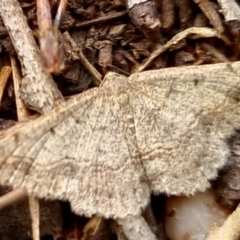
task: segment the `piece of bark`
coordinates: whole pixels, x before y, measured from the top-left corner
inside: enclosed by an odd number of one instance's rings
[[[157,240],[157,238],[150,229],[146,222],[142,216],[138,216],[136,217],[129,217],[122,219],[117,219],[118,224],[123,228],[124,232],[124,233],[128,239],[129,240]]]
[[[200,14],[197,14],[194,20],[193,26],[196,27],[207,27],[209,24],[209,22],[207,18],[203,13],[198,13]]]
[[[226,24],[229,26],[232,31],[237,33],[239,36],[240,30],[240,7],[238,3],[234,0],[218,0],[218,2],[221,7],[221,11],[224,16]]]
[[[156,1],[150,0],[146,0],[148,1],[142,0],[126,0],[126,3],[129,10],[129,15],[134,25],[142,31],[145,36],[146,37],[154,41],[158,40],[160,36],[160,31],[161,25],[155,2]]]
[[[0,0],[0,14],[11,38],[12,42],[17,53],[22,67],[22,73],[23,77],[21,85],[21,97],[24,101],[27,106],[41,113],[45,113],[50,111],[56,105],[58,101],[63,99],[61,94],[56,85],[53,81],[52,77],[47,72],[43,65],[39,50],[34,39],[31,31],[27,23],[26,18],[23,14],[22,10],[17,0]]]
[[[126,59],[121,52],[122,51],[115,51],[115,53],[113,55],[113,64],[117,67],[128,73],[127,76],[131,75],[130,74],[129,69],[129,65]]]
[[[161,26],[163,30],[167,32],[168,31],[172,28],[175,20],[175,8],[174,1],[172,0],[162,0],[161,3]]]
[[[76,60],[77,61],[72,61],[68,64],[66,66],[66,71],[65,69],[64,75],[65,81],[61,81],[58,85],[60,90],[61,90],[64,95],[68,95],[81,92],[82,91],[86,89],[87,89],[91,82],[91,76],[87,70],[82,66],[80,62]]]
[[[195,59],[194,55],[188,52],[184,51],[180,51],[176,52],[174,56],[174,60],[176,64],[176,66],[182,66],[191,64],[196,61],[195,60]]]
[[[99,42],[101,45],[99,50],[98,63],[103,69],[103,71],[106,75],[107,71],[107,68],[112,65],[112,53],[113,47],[111,42],[107,41],[102,41],[101,43]]]
[[[193,11],[192,2],[191,0],[174,0],[175,4],[176,5],[178,9],[178,13],[179,17],[180,27],[182,30],[192,26]],[[204,27],[206,27],[205,25]]]
[[[218,33],[219,37],[222,37],[224,33],[225,29],[219,14],[217,10],[214,6],[212,2],[208,0],[194,0],[194,1],[204,13]]]

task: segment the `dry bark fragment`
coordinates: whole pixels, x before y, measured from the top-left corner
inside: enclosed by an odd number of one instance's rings
[[[225,30],[221,19],[219,14],[213,4],[213,3],[208,0],[194,0],[194,1],[204,13],[218,33],[220,37],[223,35]]]
[[[146,37],[154,41],[158,40],[160,36],[160,28],[161,26],[158,14],[156,7],[155,1],[151,0],[146,1],[138,0],[127,0],[127,4],[129,11],[129,15],[134,25],[142,31]]]
[[[113,55],[113,64],[115,64],[115,66],[119,68],[128,73],[127,76],[131,75],[130,74],[129,67],[129,65],[127,61],[124,57],[122,53],[120,52],[122,51],[115,51]]]
[[[225,19],[226,25],[227,23],[229,27],[230,25],[231,30],[235,32],[239,35],[240,29],[240,8],[238,3],[234,0],[218,0],[218,2],[221,7],[221,11],[223,14]]]
[[[174,0],[175,3],[178,8],[178,12],[180,24],[181,29],[185,29],[192,26],[192,22],[191,20],[193,16],[193,12],[191,4],[192,3],[191,0]]]
[[[117,221],[124,231],[124,233],[128,239],[129,240],[157,240],[157,238],[152,232],[146,222],[142,216],[138,216],[134,217],[130,217],[122,219],[117,219]]]
[[[182,66],[192,64],[195,60],[195,58],[193,54],[185,51],[180,51],[176,52],[174,56],[174,60],[176,64],[176,66]]]
[[[164,31],[169,31],[173,26],[175,19],[175,14],[174,7],[175,9],[174,1],[172,0],[162,0],[161,3],[161,26]]]
[[[203,13],[198,13],[200,14],[197,14],[194,20],[193,26],[196,27],[207,27],[209,24],[209,22],[207,18]]]
[[[108,68],[107,67],[112,65],[112,43],[110,41],[104,40],[106,41],[98,41],[95,45],[97,44],[99,49],[98,64],[104,68]]]

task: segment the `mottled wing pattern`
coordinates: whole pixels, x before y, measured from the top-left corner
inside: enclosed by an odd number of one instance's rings
[[[141,159],[151,185],[150,189],[156,193],[164,192],[168,194],[191,194],[198,190],[203,191],[209,186],[208,180],[217,176],[217,170],[226,162],[229,152],[225,139],[233,133],[234,128],[240,128],[240,106],[239,102],[240,98],[240,62],[231,64],[222,64],[173,68],[146,72],[132,75],[129,80],[129,90],[130,100],[134,113],[136,132],[136,136]]]
[[[134,130],[132,112],[129,103],[129,98],[125,91],[126,83],[126,78],[119,75],[114,75],[114,79],[106,79],[102,87],[90,90],[70,100],[66,103],[53,110],[51,114],[42,117],[25,125],[16,128],[10,129],[8,134],[0,140],[0,184],[7,185],[26,187],[29,193],[42,198],[69,200],[72,208],[77,214],[89,216],[96,213],[105,217],[124,217],[128,215],[138,215],[148,202],[150,193],[139,157]],[[113,78],[110,73],[109,77]]]

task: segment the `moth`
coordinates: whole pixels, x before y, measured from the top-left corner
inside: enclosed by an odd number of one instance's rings
[[[210,186],[209,180],[216,178],[219,169],[226,164],[230,152],[226,141],[240,126],[239,116],[240,112],[239,94],[240,88],[240,62],[209,65],[181,67],[149,71],[133,74],[128,78],[115,73],[108,73],[102,85],[98,88],[91,89],[76,96],[54,108],[52,112],[29,122],[16,125],[5,132],[0,140],[0,184],[16,187],[25,187],[29,193],[40,198],[66,200],[70,202],[73,211],[80,215],[90,216],[95,214],[108,218],[122,218],[139,215],[149,202],[150,193],[164,193],[168,195],[191,195],[198,191],[203,191]]]

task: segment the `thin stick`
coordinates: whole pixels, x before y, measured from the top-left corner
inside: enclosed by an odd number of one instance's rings
[[[2,209],[15,203],[20,200],[21,200],[26,197],[27,197],[27,193],[26,189],[20,188],[18,188],[11,191],[12,192],[7,193],[4,195],[0,197],[0,210],[2,210]]]
[[[52,26],[52,22],[51,9],[50,5],[49,0],[38,0],[36,1],[37,5],[37,15],[39,31],[39,43],[42,56],[44,64],[49,73],[53,73],[58,74],[63,70],[65,66],[64,61],[63,52],[58,40],[58,25]],[[60,24],[61,14],[64,12],[65,8],[61,5],[58,9],[58,24]],[[66,0],[64,0],[65,2],[67,4]],[[64,9],[59,9],[60,7]]]
[[[31,218],[32,228],[32,234],[33,240],[40,240],[40,207],[39,200],[36,198],[32,196],[30,196],[28,197],[29,201],[29,206]]]
[[[217,33],[214,29],[208,28],[204,28],[191,27],[177,34],[164,45],[158,48],[153,52],[151,54],[142,64],[136,67],[136,69],[134,69],[134,72],[140,72],[146,69],[152,62],[155,58],[161,55],[161,54],[169,49],[183,39],[187,37],[189,37],[193,39],[202,38],[213,37],[217,37]]]
[[[20,74],[17,68],[16,61],[14,58],[15,57],[11,57],[12,73],[13,77],[14,89],[15,97],[16,107],[18,119],[18,121],[24,121],[28,119],[29,115],[30,115],[28,110],[21,99],[20,98],[19,88],[20,84],[21,78]]]
[[[19,87],[21,80],[21,78],[18,70],[17,67],[15,59],[11,56],[11,61],[13,74],[13,78],[15,94],[16,103],[18,119],[20,121],[24,121],[28,119],[30,115],[28,110],[21,99],[20,100],[19,91]],[[39,227],[40,223],[39,202],[38,199],[32,196],[28,196],[31,219],[32,227],[32,232],[33,240],[39,240],[40,238],[40,231]]]
[[[64,14],[68,1],[69,0],[60,0],[59,6],[57,12],[56,17],[55,15],[54,25],[53,23],[54,28],[59,28],[63,14]]]
[[[76,23],[74,27],[77,28],[81,28],[94,25],[107,22],[110,21],[112,21],[124,16],[126,16],[128,13],[128,11],[121,11],[123,12],[118,12],[113,14],[105,15],[107,16],[100,17],[96,19],[91,20],[83,22],[80,22]]]

